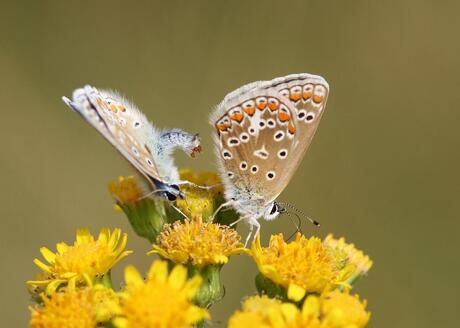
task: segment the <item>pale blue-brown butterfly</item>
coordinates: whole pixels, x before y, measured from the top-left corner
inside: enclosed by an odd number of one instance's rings
[[[226,207],[233,207],[241,216],[236,222],[243,220],[249,223],[251,230],[246,240],[246,244],[250,239],[254,226],[256,236],[260,229],[259,219],[274,220],[286,209],[275,200],[285,188],[293,176],[308,148],[316,131],[325,108],[329,90],[328,82],[320,76],[303,73],[276,78],[270,81],[259,81],[248,84],[228,94],[211,115],[210,122],[215,130],[214,134],[215,148],[221,177],[224,184],[226,202],[219,207],[216,212]]]

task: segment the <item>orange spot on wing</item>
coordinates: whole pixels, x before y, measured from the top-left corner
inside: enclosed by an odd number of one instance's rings
[[[285,112],[279,112],[278,115],[278,117],[281,122],[285,122],[289,120],[290,118],[289,114]]]
[[[271,111],[274,111],[278,109],[279,107],[279,103],[277,102],[269,102],[268,104],[268,108],[269,107]]]
[[[250,116],[254,115],[255,111],[255,107],[247,107],[243,108],[244,112],[248,114]]]
[[[290,122],[288,126],[288,129],[289,133],[294,134],[296,131],[296,127]]]
[[[226,124],[216,124],[216,128],[221,131],[227,131],[230,126]]]
[[[244,116],[243,115],[242,113],[234,113],[233,115],[229,115],[229,117],[233,120],[238,121],[236,122],[240,122],[242,121]]]
[[[306,91],[304,91],[303,94],[303,98],[306,100],[310,99],[312,95],[312,92]]]
[[[118,108],[120,111],[125,112],[126,112],[126,107],[122,105],[119,105]]]
[[[263,110],[266,106],[267,105],[266,101],[261,101],[257,103],[257,107],[259,110]]]
[[[290,98],[292,101],[296,101],[300,99],[301,97],[301,93],[299,92],[291,92],[290,97]]]
[[[316,103],[321,103],[323,99],[323,96],[319,95],[314,95],[313,97],[313,101]]]
[[[111,104],[110,107],[111,111],[115,113],[119,110],[118,109],[116,105],[117,104]]]

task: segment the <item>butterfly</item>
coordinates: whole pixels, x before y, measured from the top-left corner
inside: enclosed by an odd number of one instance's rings
[[[195,157],[202,150],[198,134],[193,135],[179,129],[161,130],[154,127],[137,107],[116,92],[103,90],[99,90],[91,86],[87,85],[73,91],[72,100],[62,96],[63,101],[72,109],[97,130],[146,178],[155,193],[171,201],[185,198],[184,193],[180,190],[180,186],[186,184],[195,185],[188,181],[181,181],[171,153],[178,147],[191,157]]]
[[[232,207],[240,214],[240,218],[232,224],[244,219],[250,226],[250,232],[246,240],[247,245],[255,226],[255,236],[260,230],[258,219],[273,220],[286,210],[276,200],[280,193],[284,190],[296,171],[309,146],[316,131],[325,108],[329,90],[328,84],[324,78],[305,73],[276,78],[270,81],[259,81],[247,84],[228,94],[212,113],[209,120],[214,129],[213,136],[220,174],[224,185],[226,202],[219,207],[214,214],[226,207]]]

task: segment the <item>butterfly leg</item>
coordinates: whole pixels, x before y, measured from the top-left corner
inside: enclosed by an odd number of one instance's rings
[[[187,219],[188,221],[189,217],[175,205],[171,202],[170,201],[170,205],[179,213],[186,219]]]
[[[210,190],[217,186],[221,185],[219,184],[212,185],[210,186],[205,186],[199,185],[189,181],[180,181],[175,184],[177,185],[187,185],[192,186],[192,187],[206,190]]]
[[[247,217],[242,216],[241,217],[230,224],[229,227],[233,227],[235,225],[239,222],[246,218]]]
[[[260,230],[260,224],[255,217],[250,217],[249,219],[248,217],[248,222],[250,225],[250,231],[245,241],[245,246],[246,248],[249,241],[250,240],[255,226],[256,228],[255,234],[252,236],[256,237],[258,234]]]
[[[232,201],[231,199],[230,201],[223,203],[220,205],[210,218],[209,221],[210,222],[212,222],[217,214],[223,209],[223,208],[232,206],[234,203],[233,199]]]

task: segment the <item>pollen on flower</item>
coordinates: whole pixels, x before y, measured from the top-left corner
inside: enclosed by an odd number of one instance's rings
[[[306,292],[311,293],[320,293],[330,286],[335,284],[340,272],[336,264],[335,259],[327,249],[323,245],[320,239],[313,237],[307,238],[298,233],[294,241],[286,243],[281,234],[271,236],[268,248],[262,248],[260,242],[260,236],[252,243],[251,253],[261,273],[267,278],[288,290],[288,296],[293,300],[298,301],[302,299]]]
[[[371,314],[365,311],[366,302],[361,302],[358,296],[352,296],[347,293],[336,291],[325,297],[313,295],[308,296],[303,303],[300,309],[292,303],[271,299],[266,296],[256,296],[248,298],[243,304],[242,309],[237,311],[230,317],[228,327],[231,328],[251,328],[255,327],[274,328],[280,327],[299,328],[303,328],[307,327],[316,328],[322,327],[327,328],[361,328],[365,327]]]
[[[337,256],[342,258],[343,261],[337,260],[337,263],[342,263],[339,269],[341,270],[341,280],[345,282],[352,283],[356,279],[365,274],[369,271],[373,263],[371,259],[361,251],[356,248],[353,244],[347,244],[344,238],[336,239],[330,233],[323,242],[324,245],[331,250],[331,252]]]
[[[78,229],[76,236],[76,240],[72,246],[62,242],[56,245],[57,252],[55,253],[45,247],[40,248],[41,254],[48,263],[46,264],[37,258],[33,262],[44,272],[43,279],[28,281],[28,286],[42,286],[46,288],[46,293],[50,294],[57,290],[61,285],[68,284],[71,286],[80,285],[91,284],[94,279],[102,277],[105,274],[117,263],[133,251],[124,251],[127,241],[127,234],[121,234],[120,228],[112,231],[106,228],[102,228],[97,239],[94,238],[87,229]]]
[[[186,185],[181,186],[182,191],[187,195],[186,199],[179,199],[175,201],[177,205],[188,217],[201,216],[206,219],[208,217],[212,215],[215,208],[215,199],[223,194],[223,188],[219,176],[213,172],[196,173],[188,169],[182,169],[180,173],[181,180],[188,181],[200,186],[213,187],[209,189],[203,189],[190,185],[184,184]]]
[[[159,236],[157,245],[153,245],[153,250],[148,254],[156,253],[165,258],[171,260],[176,263],[189,263],[199,266],[217,264],[223,264],[227,262],[229,256],[244,252],[245,248],[240,241],[240,236],[235,230],[227,226],[213,223],[204,223],[200,217],[191,220],[177,221],[172,224],[166,224],[163,231]]]
[[[114,325],[119,328],[123,328],[134,327],[138,328],[157,327],[192,327],[192,325],[202,320],[210,317],[207,310],[198,307],[192,303],[192,299],[198,291],[202,281],[201,277],[197,276],[187,280],[187,269],[180,265],[175,266],[169,275],[167,262],[163,261],[155,261],[152,265],[145,281],[134,267],[130,266],[126,268],[125,272],[126,290],[120,293],[120,303],[118,315],[113,321]]]
[[[321,307],[321,312],[323,317],[326,318],[337,327],[365,327],[370,319],[370,313],[366,311],[367,301],[365,300],[361,302],[358,295],[351,295],[347,292],[341,292],[336,290],[323,297]]]
[[[87,328],[94,328],[100,323],[106,322],[110,320],[114,314],[118,300],[116,294],[110,289],[100,286],[95,287],[80,289],[67,288],[48,297],[43,297],[43,305],[31,308],[30,328],[41,328],[45,327],[54,328],[72,328],[76,327]]]
[[[111,181],[108,186],[109,193],[121,204],[131,204],[135,203],[143,198],[144,192],[142,188],[134,176],[130,176],[126,177],[120,176],[117,180]]]

